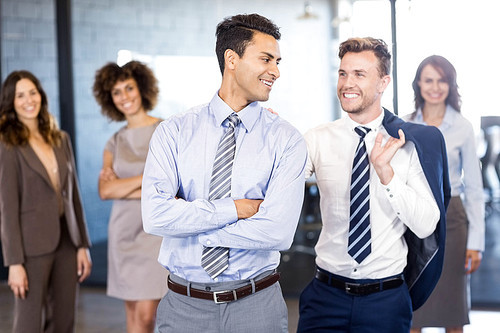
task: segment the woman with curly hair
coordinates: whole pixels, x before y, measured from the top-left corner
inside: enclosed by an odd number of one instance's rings
[[[5,265],[9,267],[8,283],[15,297],[14,306],[13,332],[74,332],[77,286],[90,275],[91,261],[88,249],[90,244],[78,186],[74,157],[68,134],[58,129],[54,120],[48,109],[47,97],[38,79],[29,71],[13,71],[4,81],[0,96],[0,214],[1,240]]]
[[[159,90],[157,86],[157,81],[152,71],[145,65],[137,61],[132,61],[121,67],[114,63],[109,63],[97,71],[93,88],[94,95],[102,110],[103,115],[112,121],[126,121],[126,125],[117,131],[109,140],[104,148],[102,169],[99,176],[99,194],[102,200],[114,200],[109,225],[107,295],[125,300],[128,332],[153,332],[157,305],[166,292],[166,284],[167,272],[157,261],[161,241],[160,237],[149,235],[143,231],[140,205],[142,176],[150,139],[154,131],[161,120],[148,114],[155,106]]]

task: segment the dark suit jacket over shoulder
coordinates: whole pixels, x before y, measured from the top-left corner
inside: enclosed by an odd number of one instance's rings
[[[26,256],[36,256],[53,252],[58,245],[61,233],[58,197],[45,168],[30,145],[9,147],[0,141],[0,232],[5,266],[23,263]],[[77,179],[74,157],[69,137],[64,131],[60,147],[54,147],[54,151],[58,164],[61,189],[65,217],[71,239],[75,247],[89,247],[90,243]]]
[[[404,272],[412,300],[413,311],[423,305],[433,290],[440,277],[443,263],[446,227],[445,220],[446,211],[451,195],[448,172],[446,148],[444,139],[439,129],[432,126],[426,126],[405,122],[384,108],[384,116],[383,125],[389,134],[394,137],[399,137],[397,129],[402,129],[405,134],[406,139],[414,143],[424,173],[440,211],[440,220],[433,234],[424,239],[419,239],[409,228],[404,236],[408,246],[407,266]]]

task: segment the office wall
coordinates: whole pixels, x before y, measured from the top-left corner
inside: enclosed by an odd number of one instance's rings
[[[92,96],[91,88],[96,70],[109,61],[117,61],[118,50],[127,50],[139,56],[153,67],[160,81],[160,87],[165,86],[162,82],[177,82],[182,91],[188,91],[191,96],[184,100],[181,109],[165,101],[169,96],[167,91],[163,91],[156,114],[165,118],[174,113],[203,102],[207,102],[215,92],[217,85],[211,84],[204,88],[196,83],[201,80],[207,80],[206,75],[210,75],[217,82],[221,80],[215,60],[215,27],[224,17],[238,13],[257,12],[274,20],[282,29],[282,77],[273,91],[269,105],[294,124],[311,127],[323,120],[330,120],[333,116],[332,96],[329,72],[329,48],[330,38],[328,1],[315,8],[323,14],[311,23],[297,20],[303,9],[303,2],[284,0],[270,2],[265,0],[253,1],[250,6],[247,1],[229,1],[193,0],[171,1],[148,0],[142,1],[104,1],[74,0],[73,5],[73,43],[76,113],[78,156],[81,177],[87,213],[91,219],[91,232],[96,240],[106,233],[108,204],[100,201],[97,195],[96,183],[101,161],[101,152],[108,138],[121,124],[111,124],[100,115],[99,109]],[[170,61],[178,61],[180,56],[191,57],[182,63],[184,68],[173,73],[166,71],[159,73],[161,60],[170,57]],[[197,63],[209,57],[214,57],[213,68],[202,71]],[[316,102],[311,99],[322,100],[323,110],[316,110],[318,120],[310,115]],[[207,98],[199,100],[200,94]]]
[[[1,28],[2,34],[1,38],[2,48],[1,60],[2,72],[2,82],[10,72],[14,70],[25,69],[33,72],[41,81],[48,96],[50,109],[57,117],[59,113],[56,40],[55,29],[55,9],[53,0],[39,0],[35,1],[17,0],[1,0]]]

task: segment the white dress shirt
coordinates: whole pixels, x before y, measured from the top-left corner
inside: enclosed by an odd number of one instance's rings
[[[309,154],[306,169],[306,179],[315,173],[320,195],[320,205],[323,227],[315,248],[317,256],[316,261],[318,266],[332,273],[354,279],[373,279],[382,278],[402,273],[406,265],[407,246],[403,236],[408,227],[419,237],[425,238],[433,232],[439,220],[440,213],[429,186],[422,170],[414,144],[408,141],[398,151],[392,159],[391,165],[394,170],[394,177],[387,186],[382,185],[370,162],[370,212],[372,247],[370,255],[359,264],[347,253],[348,245],[350,186],[352,163],[359,137],[353,129],[359,125],[347,117],[320,126],[309,131],[305,135]],[[368,154],[370,154],[378,132],[383,134],[383,145],[387,140],[389,135],[382,125],[383,111],[378,118],[364,126],[372,130],[364,137]]]

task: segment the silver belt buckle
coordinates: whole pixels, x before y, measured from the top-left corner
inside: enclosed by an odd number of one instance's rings
[[[219,304],[227,303],[232,301],[236,301],[237,299],[237,297],[236,290],[224,290],[222,291],[217,291],[213,292],[214,303]],[[230,292],[232,291],[234,299],[233,300],[223,301],[219,301],[217,297],[218,294],[227,293],[225,292]]]
[[[359,287],[360,285],[361,284],[353,283],[345,282],[345,292],[350,295],[358,295],[355,293],[351,292],[351,289],[354,287]]]

